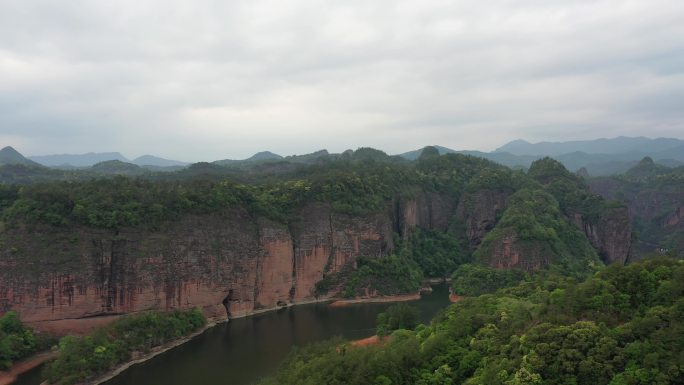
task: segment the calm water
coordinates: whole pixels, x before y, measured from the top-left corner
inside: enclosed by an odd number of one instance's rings
[[[343,307],[331,307],[326,304],[302,305],[250,317],[232,320],[208,330],[188,343],[131,368],[106,384],[111,385],[183,385],[192,384],[215,385],[248,385],[273,372],[293,346],[300,346],[338,336],[353,339],[363,338],[374,334],[374,326],[377,315],[391,304],[356,304]],[[419,308],[422,322],[427,322],[441,309],[449,304],[447,286],[440,285],[433,287],[434,291],[411,304]],[[36,385],[40,383],[35,371],[26,374],[17,384],[24,385]]]

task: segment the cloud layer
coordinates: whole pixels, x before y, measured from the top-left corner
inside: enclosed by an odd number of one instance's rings
[[[114,2],[7,0],[0,2],[0,144],[13,145],[28,154],[117,150],[131,157],[147,153],[195,161],[245,157],[264,149],[286,154],[310,152],[322,148],[336,151],[370,145],[394,153],[434,143],[460,149],[492,149],[511,139],[558,140],[634,135],[684,137],[684,22],[684,4],[679,0],[572,0],[553,2],[536,0],[448,1],[209,1],[118,1]]]

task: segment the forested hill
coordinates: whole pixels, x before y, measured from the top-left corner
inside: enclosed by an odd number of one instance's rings
[[[626,266],[611,266],[580,283],[559,275],[547,274],[529,278],[493,293],[464,299],[445,310],[428,325],[420,325],[414,330],[398,330],[392,334],[388,343],[378,346],[354,347],[339,339],[295,350],[282,365],[279,373],[262,385],[342,384],[425,385],[476,384],[499,385],[613,385],[684,384],[684,263],[671,259],[658,259]]]
[[[0,311],[15,309],[26,319],[37,321],[131,312],[146,308],[172,309],[201,306],[209,317],[225,317],[321,297],[415,293],[423,277],[447,277],[462,265],[472,264],[531,272],[549,269],[582,279],[608,263],[625,263],[630,256],[632,234],[627,208],[619,201],[607,201],[591,192],[583,179],[567,171],[559,162],[546,158],[534,162],[528,171],[512,170],[481,158],[457,154],[439,155],[437,149],[427,147],[413,163],[367,147],[333,159],[279,169],[276,162],[226,175],[222,166],[206,164],[154,177],[116,177],[0,186],[2,217],[0,239]]]

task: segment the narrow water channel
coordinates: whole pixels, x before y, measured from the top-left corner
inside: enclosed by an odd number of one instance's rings
[[[192,384],[215,385],[248,385],[273,372],[293,346],[300,346],[338,336],[350,339],[358,339],[373,335],[376,316],[392,304],[368,304],[352,304],[344,307],[331,307],[326,304],[302,305],[245,318],[236,319],[208,330],[188,343],[133,367],[105,384],[110,385],[185,385]],[[421,300],[410,302],[420,310],[421,322],[428,322],[439,311],[449,304],[447,287],[443,285],[433,286],[433,293],[423,295]],[[18,385],[37,385],[35,372],[30,372],[19,379]]]

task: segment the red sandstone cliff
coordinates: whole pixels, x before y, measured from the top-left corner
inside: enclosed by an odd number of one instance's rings
[[[393,249],[394,220],[391,213],[356,218],[334,213],[325,205],[311,204],[302,208],[297,220],[288,227],[265,219],[251,217],[245,212],[238,210],[203,216],[188,216],[154,231],[122,230],[116,234],[107,231],[79,228],[58,231],[48,227],[42,227],[8,230],[5,235],[12,244],[0,257],[0,312],[16,309],[24,320],[37,328],[54,329],[54,321],[134,312],[146,310],[201,307],[207,316],[217,318],[245,315],[260,309],[313,299],[315,283],[322,278],[324,272],[335,272],[361,255],[375,256],[385,254]]]
[[[288,225],[256,217],[243,210],[233,210],[200,216],[189,215],[154,230],[122,229],[117,232],[88,228],[57,229],[41,225],[5,230],[3,236],[5,244],[0,245],[0,313],[10,310],[19,311],[21,318],[35,328],[64,331],[99,323],[106,316],[155,309],[161,310],[200,307],[207,316],[219,319],[250,314],[259,310],[316,299],[315,284],[327,274],[337,272],[360,256],[376,256],[388,254],[394,249],[394,234],[406,237],[416,226],[444,231],[453,217],[463,222],[473,248],[479,244],[486,233],[493,228],[507,204],[508,194],[493,191],[464,195],[460,203],[435,193],[418,193],[411,199],[398,200],[384,212],[362,217],[354,217],[333,212],[327,204],[311,203],[301,208]],[[499,251],[513,264],[502,262],[500,268],[526,264],[529,251],[510,247]],[[613,229],[618,230],[618,225],[601,226],[593,230],[599,248]],[[609,255],[620,255],[625,251],[616,249]],[[59,320],[78,320],[77,325]]]

